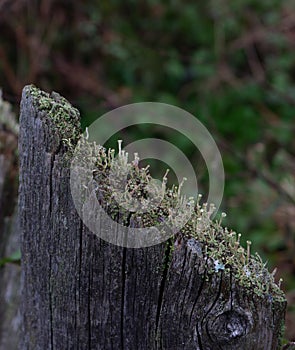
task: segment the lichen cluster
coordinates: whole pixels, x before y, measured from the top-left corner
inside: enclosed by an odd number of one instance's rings
[[[182,227],[193,212],[194,204],[193,198],[187,199],[181,192],[182,182],[179,187],[166,188],[168,170],[163,177],[162,182],[154,180],[149,172],[149,166],[143,168],[139,166],[139,159],[138,154],[134,154],[134,161],[128,162],[128,153],[121,149],[121,141],[119,141],[119,152],[117,157],[114,149],[107,149],[94,143],[88,143],[83,137],[79,142],[75,150],[75,158],[78,162],[80,167],[89,168],[91,163],[93,178],[99,201],[111,217],[128,226],[131,220],[133,227],[149,227],[158,225],[163,227],[164,220],[167,227]]]
[[[271,274],[258,254],[250,255],[251,242],[247,241],[246,250],[240,243],[241,234],[222,226],[222,219],[226,216],[223,212],[219,220],[212,220],[211,217],[215,210],[214,206],[203,202],[200,194],[195,201],[192,197],[188,198],[181,193],[181,184],[167,189],[167,171],[160,185],[154,185],[148,167],[140,168],[138,154],[134,154],[134,161],[128,162],[128,153],[121,149],[121,141],[119,141],[119,151],[116,157],[114,149],[106,149],[101,146],[94,146],[91,157],[95,157],[95,166],[93,170],[93,178],[96,183],[97,197],[113,218],[119,220],[126,225],[131,224],[146,227],[160,225],[165,220],[169,226],[177,225],[181,227],[179,234],[187,240],[187,247],[195,252],[206,261],[207,270],[209,274],[220,273],[231,273],[237,283],[256,295],[267,298],[270,302],[275,300],[285,302],[285,297],[280,288],[281,281],[276,283],[274,277],[275,271]],[[183,217],[187,218],[185,222],[181,221]],[[110,174],[117,174],[111,177]]]
[[[33,85],[30,85],[26,91],[28,96],[33,97],[33,102],[36,107],[39,111],[44,111],[44,117],[49,119],[52,123],[53,121],[54,128],[60,137],[64,145],[67,145],[70,150],[74,150],[73,149],[81,135],[80,119],[80,115],[78,110],[71,105],[68,101],[57,93],[53,92],[50,94],[41,90],[37,88]]]
[[[70,105],[68,101],[54,93],[50,95],[30,85],[28,92],[34,99],[34,103],[38,109],[45,112],[46,118],[50,118],[63,141],[72,150],[78,142],[75,152],[82,152],[78,157],[80,167],[89,168],[90,163],[92,167],[92,180],[95,184],[96,194],[99,201],[113,219],[127,226],[140,227],[158,226],[162,230],[164,221],[166,227],[179,227],[177,234],[186,240],[187,248],[191,250],[206,261],[206,267],[209,274],[227,273],[234,277],[235,281],[251,293],[265,298],[269,301],[278,301],[285,302],[285,297],[280,288],[281,280],[277,285],[274,278],[275,271],[270,273],[258,254],[251,255],[250,248],[252,243],[248,241],[246,249],[239,244],[241,235],[221,225],[224,212],[219,220],[212,220],[211,216],[215,211],[214,206],[203,203],[201,194],[196,198],[188,198],[180,192],[183,182],[177,186],[167,187],[167,171],[164,175],[160,184],[150,175],[148,167],[140,167],[138,154],[134,154],[134,159],[130,162],[128,158],[128,153],[121,149],[121,141],[119,141],[119,150],[117,156],[114,149],[107,149],[94,143],[88,142],[83,136],[78,143],[81,131],[78,111]]]

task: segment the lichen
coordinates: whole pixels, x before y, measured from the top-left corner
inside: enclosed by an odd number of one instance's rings
[[[170,225],[177,225],[180,217],[185,216],[189,218],[178,234],[187,239],[188,249],[197,249],[199,254],[206,262],[208,275],[219,273],[230,274],[234,279],[236,284],[243,286],[245,290],[269,301],[285,302],[285,296],[279,285],[275,282],[274,273],[269,272],[258,254],[250,255],[251,242],[248,241],[246,249],[240,244],[241,235],[223,226],[222,221],[226,214],[222,213],[219,220],[212,220],[211,216],[215,210],[214,206],[206,203],[201,204],[201,194],[196,199],[184,197],[181,193],[181,186],[166,187],[167,179],[167,172],[163,178],[162,185],[155,187],[148,167],[140,168],[138,154],[134,154],[134,161],[128,162],[128,154],[121,149],[121,141],[119,141],[119,151],[116,157],[114,149],[106,149],[101,146],[94,145],[88,148],[89,152],[80,158],[81,162],[88,162],[90,157],[95,160],[95,166],[93,170],[93,179],[96,184],[97,198],[112,218],[119,221],[127,226],[132,223],[133,227],[147,227],[160,225],[164,220]],[[149,210],[141,210],[148,208],[149,199],[153,202]],[[193,247],[193,240],[198,243],[198,247]],[[124,185],[122,188],[122,179],[125,179]],[[117,174],[111,177],[110,174]]]
[[[33,99],[33,103],[39,111],[44,111],[44,117],[49,119],[53,124],[55,131],[57,132],[63,143],[65,145],[71,150],[73,150],[81,134],[80,117],[79,111],[70,104],[66,99],[55,92],[53,92],[50,94],[39,89],[33,85],[31,85],[26,89],[27,96],[31,96]]]
[[[80,119],[78,110],[71,105],[67,100],[56,93],[48,94],[32,85],[27,88],[26,93],[33,98],[33,103],[39,111],[44,111],[44,117],[50,119],[64,144],[71,150],[77,152],[76,144],[80,138],[83,152],[80,157],[82,168],[85,161],[86,168],[90,158],[94,161],[93,180],[96,184],[97,198],[112,218],[127,226],[140,227],[161,226],[164,221],[169,226],[181,228],[177,234],[188,240],[188,249],[192,249],[192,240],[198,242],[198,255],[205,259],[208,275],[219,273],[229,274],[234,278],[236,283],[244,287],[249,293],[253,293],[260,297],[264,297],[269,301],[285,302],[285,296],[280,287],[281,281],[277,284],[274,277],[274,273],[270,273],[258,254],[250,255],[251,242],[247,241],[247,248],[242,247],[240,243],[241,234],[222,226],[223,212],[219,220],[212,220],[211,217],[215,210],[214,206],[206,203],[201,203],[202,196],[186,198],[181,192],[182,183],[178,186],[167,187],[167,171],[164,175],[160,186],[150,175],[148,166],[144,168],[140,168],[138,154],[134,154],[134,161],[128,162],[128,153],[121,149],[122,140],[118,142],[119,146],[118,156],[116,158],[114,149],[107,149],[94,143],[89,147],[83,147],[83,142],[88,142],[81,137]]]

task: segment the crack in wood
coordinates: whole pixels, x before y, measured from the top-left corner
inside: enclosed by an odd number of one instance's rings
[[[171,260],[171,252],[172,248],[171,243],[173,242],[173,238],[170,238],[166,243],[166,245],[164,253],[164,260],[163,262],[164,266],[162,274],[160,286],[158,299],[157,303],[156,320],[155,331],[156,329],[156,334],[158,334],[159,328],[160,317],[163,300],[165,291],[165,285],[167,281],[168,272]]]

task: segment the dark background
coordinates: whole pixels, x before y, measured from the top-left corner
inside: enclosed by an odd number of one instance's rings
[[[227,212],[226,225],[243,234],[243,241],[252,240],[253,251],[258,251],[271,270],[278,266],[277,278],[284,278],[283,286],[289,302],[286,337],[295,341],[295,140],[295,1],[270,0],[160,1],[120,0],[64,1],[22,1],[0,0],[0,82],[4,98],[10,102],[17,114],[21,91],[24,85],[32,83],[47,91],[56,90],[81,110],[83,127],[87,126],[100,115],[116,107],[133,102],[158,101],[178,106],[192,113],[208,128],[220,148],[225,166],[226,182],[222,210]],[[186,154],[197,169],[202,190],[206,193],[207,180],[206,169],[190,143],[177,134],[167,137]],[[165,137],[165,130],[151,136],[151,130],[132,128],[123,132],[124,140],[130,141],[149,136]]]

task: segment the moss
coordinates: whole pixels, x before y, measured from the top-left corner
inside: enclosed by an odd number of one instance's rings
[[[165,255],[164,260],[162,266],[162,272],[165,271],[167,271],[169,268],[172,260],[174,249],[174,240],[171,238],[167,240],[165,244]]]
[[[280,343],[279,345],[282,345],[283,340],[286,330],[286,326],[283,318],[282,317],[279,331],[278,339],[279,337]]]
[[[121,150],[121,141],[119,141],[119,155],[115,158],[115,150],[93,145],[93,149],[88,147],[88,155],[82,154],[79,158],[82,164],[90,155],[94,160],[95,167],[93,171],[93,177],[96,183],[97,198],[112,218],[121,217],[120,221],[129,226],[131,216],[134,227],[144,227],[157,226],[161,229],[161,224],[164,220],[169,225],[177,225],[180,218],[186,215],[189,219],[181,229],[179,235],[187,240],[189,250],[193,239],[198,243],[198,255],[205,258],[207,266],[207,272],[209,276],[218,273],[230,274],[234,278],[234,282],[242,286],[247,291],[272,302],[285,302],[285,296],[279,285],[274,281],[274,275],[269,272],[258,254],[250,255],[251,242],[247,242],[246,250],[240,243],[241,235],[222,226],[223,213],[219,220],[212,220],[211,216],[215,209],[213,205],[209,206],[205,203],[201,205],[201,195],[195,200],[186,197],[181,194],[181,185],[166,189],[167,174],[164,175],[162,186],[158,187],[149,186],[152,180],[148,167],[142,169],[138,165],[138,154],[132,162],[128,162],[128,154]],[[136,211],[136,203],[138,208],[147,208],[147,202],[149,198],[155,199],[155,205],[145,212]],[[129,216],[127,207],[135,207]],[[81,149],[85,152],[87,148],[82,145]],[[115,177],[109,176],[112,172],[117,175]],[[122,188],[122,179],[126,180]],[[121,219],[128,217],[127,221]]]
[[[49,119],[53,123],[55,130],[58,134],[63,143],[63,144],[67,145],[69,149],[73,149],[81,135],[80,116],[79,111],[75,108],[64,98],[57,93],[53,92],[50,94],[39,89],[33,85],[27,86],[26,92],[27,96],[31,96],[33,99],[33,103],[39,111],[44,111],[44,117]]]

